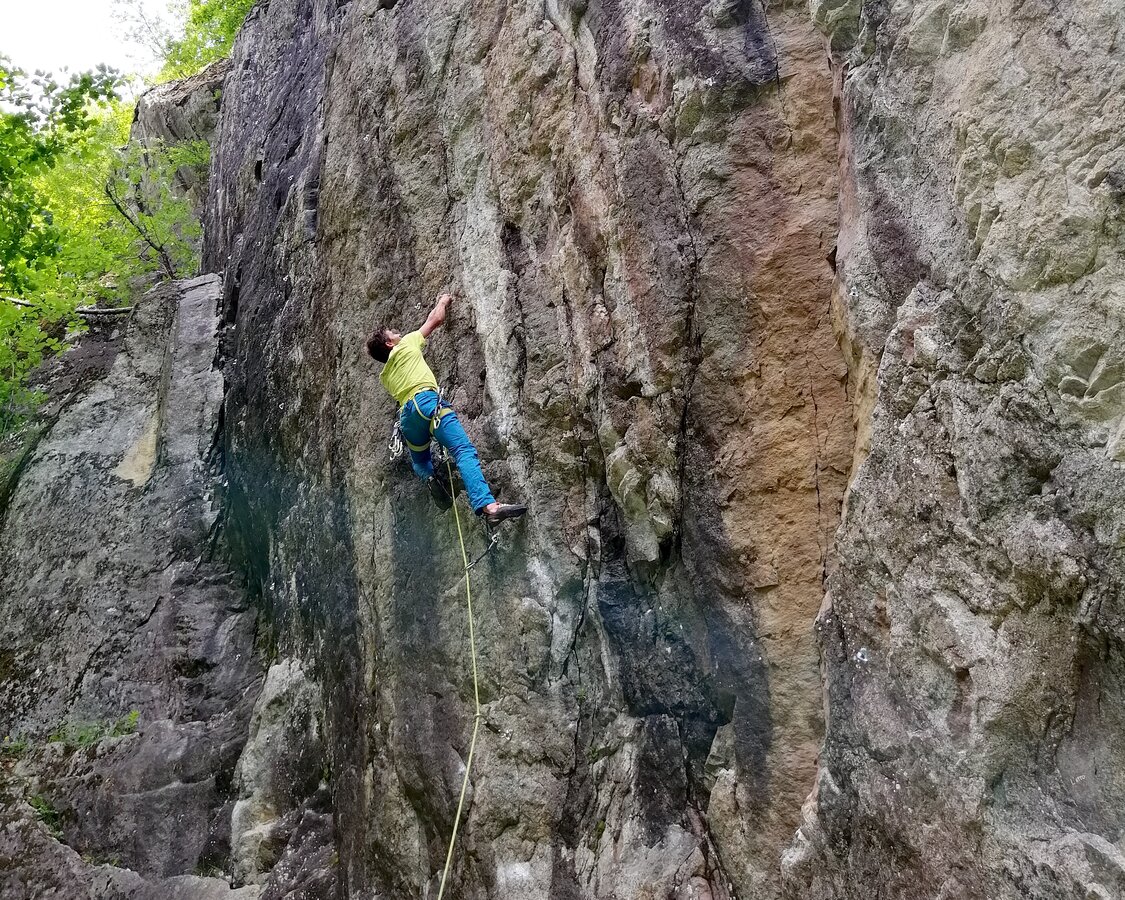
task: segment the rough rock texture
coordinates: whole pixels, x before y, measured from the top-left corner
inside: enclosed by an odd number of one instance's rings
[[[797,842],[785,861],[794,897],[1105,898],[1125,896],[1125,749],[1121,699],[1125,698],[1122,424],[1125,413],[1125,262],[1122,224],[1125,220],[1125,9],[1118,2],[1051,3],[1035,0],[861,4],[813,0],[813,14],[830,28],[837,75],[842,149],[838,311],[851,367],[861,464],[851,485],[828,602],[819,622],[827,679],[828,728],[822,768]]]
[[[159,85],[148,90],[138,100],[130,133],[130,144],[146,148],[162,146],[169,147],[189,142],[201,141],[212,142],[217,128],[224,84],[229,68],[229,61],[224,59],[212,63],[195,76]],[[207,192],[207,180],[195,166],[183,166],[177,172],[175,189],[189,197],[197,210],[201,211]]]
[[[534,508],[473,571],[484,719],[449,896],[475,900],[1113,898],[1125,896],[1125,677],[1121,506],[1125,503],[1125,260],[1125,11],[1116,0],[814,0],[810,2],[555,0],[271,0],[253,9],[229,66],[207,197],[205,265],[223,276],[153,294],[121,334],[94,332],[47,377],[53,398],[42,421],[0,471],[0,724],[28,744],[0,754],[0,893],[5,897],[375,900],[435,897],[472,727],[472,689],[456,527],[386,447],[393,412],[360,343],[377,321],[413,328],[442,288],[462,295],[427,351],[502,497],[528,497]],[[150,133],[163,133],[207,91],[169,87]],[[140,732],[76,739],[76,722],[114,722],[136,709]],[[484,551],[481,529],[466,516],[469,553]],[[46,739],[69,721],[70,744]]]
[[[220,281],[208,276],[159,288],[142,298],[130,319],[91,335],[41,377],[52,397],[7,484],[0,515],[0,733],[9,737],[0,776],[5,797],[0,842],[0,893],[5,897],[226,897],[230,885],[214,879],[164,880],[213,869],[226,859],[232,778],[246,732],[260,674],[253,647],[255,617],[239,584],[211,554],[216,512],[213,450],[222,396],[222,377],[214,367],[218,340]],[[63,845],[31,813],[31,800]]]
[[[238,794],[231,820],[232,872],[239,881],[264,881],[286,847],[305,810],[303,804],[319,787],[325,755],[322,745],[319,718],[322,702],[316,685],[307,679],[298,662],[286,660],[271,666],[256,704],[250,727],[249,738],[240,758],[235,777]]]
[[[456,898],[773,897],[779,889],[779,858],[795,830],[822,736],[820,676],[812,627],[853,448],[845,369],[830,317],[838,185],[831,73],[821,37],[804,7],[778,3],[360,2],[273,0],[252,12],[232,58],[212,172],[204,265],[225,272],[228,375],[223,452],[230,484],[228,527],[286,657],[302,658],[323,692],[345,897],[435,897],[472,724],[466,628],[453,517],[438,515],[404,465],[386,461],[392,408],[360,343],[379,319],[413,328],[443,286],[463,294],[428,353],[486,460],[486,472],[504,496],[533,499],[532,513],[475,572],[485,718],[454,875]],[[471,552],[484,549],[478,526],[468,521]]]

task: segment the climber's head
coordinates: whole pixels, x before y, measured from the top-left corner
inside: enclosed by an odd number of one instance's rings
[[[374,359],[381,363],[387,363],[391,349],[401,340],[401,334],[385,326],[380,326],[373,331],[366,340],[366,352]]]

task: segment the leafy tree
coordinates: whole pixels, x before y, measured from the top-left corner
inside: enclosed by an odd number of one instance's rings
[[[0,56],[0,436],[18,426],[40,398],[27,388],[27,375],[46,355],[60,350],[67,330],[81,325],[74,314],[80,307],[126,303],[136,290],[157,277],[177,277],[195,272],[200,228],[180,182],[189,167],[204,173],[210,160],[206,142],[118,149],[127,144],[132,105],[117,100],[120,77],[104,66],[63,83],[44,74],[26,75]],[[163,62],[160,80],[188,76],[228,53],[254,0],[167,0],[168,18],[153,14],[141,0],[117,0],[117,12],[132,38]],[[183,21],[182,36],[169,22]]]
[[[116,276],[122,265],[134,252],[135,237],[127,223],[117,215],[105,193],[106,181],[119,165],[120,152],[116,149],[127,142],[132,106],[118,102],[98,115],[93,126],[56,161],[54,166],[34,179],[36,186],[49,205],[57,237],[54,254],[39,261],[39,266],[26,287],[25,299],[45,307],[61,303],[70,307],[126,302],[130,295],[127,287]]]
[[[186,21],[188,13],[188,0],[166,0],[163,12],[158,11],[148,0],[113,0],[114,16],[126,38],[148,57],[148,61],[155,60],[163,64],[166,60],[173,44],[179,39],[177,35]]]
[[[116,98],[117,74],[105,67],[73,76],[66,85],[40,72],[31,77],[0,56],[0,298],[0,366],[0,431],[9,429],[37,399],[24,385],[24,374],[59,346],[58,329],[50,326],[66,318],[74,304],[49,294],[33,297],[42,279],[49,279],[63,248],[64,236],[44,183],[69,152],[80,146],[97,123],[96,108]]]
[[[94,125],[90,105],[116,99],[117,74],[101,65],[96,71],[74,75],[66,86],[43,74],[31,76],[12,66],[6,58],[0,56],[0,293],[21,292],[37,267],[56,252],[59,233],[36,178],[55,166],[59,158]]]
[[[169,42],[164,64],[160,74],[160,80],[170,80],[195,74],[208,64],[229,55],[235,38],[255,0],[188,0],[183,37]]]
[[[41,395],[27,387],[24,380],[27,372],[41,361],[45,353],[56,351],[60,346],[57,338],[44,327],[49,321],[37,310],[19,307],[12,302],[0,300],[0,436],[18,427],[41,399]]]
[[[149,0],[114,0],[115,13],[129,40],[146,54],[162,65],[156,81],[164,82],[194,75],[210,63],[229,55],[233,42],[255,0],[166,0],[164,13],[157,12]]]
[[[192,273],[199,265],[196,247],[202,232],[188,196],[181,188],[181,182],[187,179],[187,170],[193,170],[195,181],[206,175],[210,160],[210,148],[206,141],[199,140],[168,145],[163,143],[129,147],[120,154],[120,163],[104,186],[104,194],[120,217],[131,229],[137,245],[138,272],[159,271],[164,277],[173,278]]]
[[[39,397],[24,386],[25,375],[49,354],[62,349],[62,336],[74,323],[76,308],[124,304],[155,278],[175,278],[193,274],[198,268],[197,246],[201,231],[189,199],[175,189],[178,179],[189,168],[205,174],[210,159],[206,141],[116,149],[126,143],[132,107],[118,103],[103,113],[93,128],[56,160],[55,165],[34,179],[36,189],[48,203],[55,239],[51,253],[40,258],[25,280],[21,297],[0,303],[0,433],[13,429],[34,406]]]

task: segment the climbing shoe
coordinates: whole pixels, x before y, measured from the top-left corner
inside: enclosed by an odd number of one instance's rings
[[[432,498],[435,503],[441,510],[446,511],[451,509],[454,501],[452,492],[450,490],[445,477],[436,474],[427,479],[426,483]]]
[[[482,511],[481,515],[490,526],[498,525],[508,519],[518,518],[524,515],[527,511],[527,506],[520,504],[499,504],[498,509],[492,513],[487,513]]]

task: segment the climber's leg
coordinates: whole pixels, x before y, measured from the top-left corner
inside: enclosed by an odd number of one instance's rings
[[[400,423],[404,440],[407,444],[412,467],[417,475],[424,480],[431,478],[434,474],[430,448],[430,435],[428,421],[417,413],[414,407],[414,403],[410,402],[401,410]],[[416,446],[424,449],[415,450]]]
[[[434,471],[430,449],[428,448],[419,452],[409,448],[409,453],[412,467],[418,477],[425,481],[434,476]]]
[[[481,470],[477,451],[458,419],[455,411],[449,411],[443,416],[434,432],[434,439],[451,453],[460,473],[473,511],[479,511],[495,501]]]

